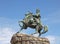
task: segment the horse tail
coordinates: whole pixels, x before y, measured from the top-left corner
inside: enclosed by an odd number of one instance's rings
[[[43,32],[40,33],[43,34],[47,32],[48,30],[48,26],[44,26],[43,28],[44,28]]]

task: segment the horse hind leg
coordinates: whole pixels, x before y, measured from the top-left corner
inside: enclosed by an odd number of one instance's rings
[[[31,35],[36,34],[39,32],[34,32],[36,33],[32,33]]]
[[[48,31],[48,27],[46,26],[44,26],[44,30],[43,30],[42,34],[46,33]]]
[[[38,37],[42,36],[41,35],[41,34],[40,32]]]
[[[42,29],[38,30],[39,36],[38,37],[42,36],[41,35],[41,30]]]
[[[37,31],[39,30],[35,29],[35,32],[30,35],[36,34],[39,32]]]

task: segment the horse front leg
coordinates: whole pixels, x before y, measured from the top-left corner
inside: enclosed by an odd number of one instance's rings
[[[16,33],[20,33],[21,32],[23,28],[22,28]]]

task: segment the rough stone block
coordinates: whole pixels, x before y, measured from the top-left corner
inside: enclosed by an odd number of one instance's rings
[[[10,44],[50,44],[49,40],[46,38],[39,37],[35,37],[31,35],[22,34],[18,33],[17,33],[13,35],[10,42],[12,43]]]

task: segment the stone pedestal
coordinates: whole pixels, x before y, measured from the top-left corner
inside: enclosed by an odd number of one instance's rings
[[[31,35],[22,34],[18,33],[17,33],[13,35],[10,42],[12,43],[10,44],[50,44],[49,40],[47,38],[35,37]]]

